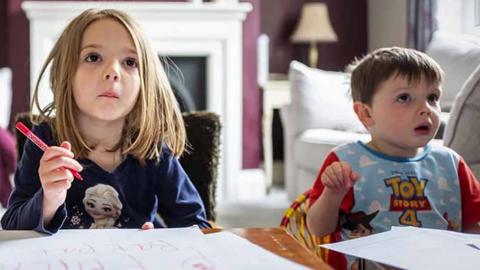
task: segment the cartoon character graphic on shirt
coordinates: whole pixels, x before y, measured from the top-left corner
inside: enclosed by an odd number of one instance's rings
[[[415,176],[408,176],[406,180],[402,180],[400,175],[395,175],[395,176],[385,179],[384,182],[387,187],[391,188],[392,192],[390,200],[390,211],[401,211],[402,213],[399,218],[399,223],[403,225],[419,227],[422,227],[422,223],[417,216],[417,211],[426,211],[432,209],[429,201],[424,192],[428,181],[427,179],[421,179]]]
[[[370,223],[376,216],[379,212],[379,210],[375,211],[375,212],[368,214],[362,211],[349,213],[350,214],[342,214],[341,223],[341,227],[349,230],[348,237],[349,239],[353,239],[373,234],[374,230]]]
[[[349,239],[353,239],[373,234],[374,230],[370,223],[377,215],[380,211],[378,210],[367,215],[364,211],[353,212],[348,214],[341,212],[341,218],[340,222],[341,227],[349,231],[348,236]],[[349,269],[352,270],[356,270],[360,269],[360,259],[355,259],[351,261]]]
[[[115,228],[115,224],[116,220],[120,217],[122,208],[122,204],[118,196],[118,192],[111,186],[103,184],[98,184],[94,186],[89,188],[85,192],[85,196],[83,202],[86,212],[93,218],[94,222],[91,224],[90,229],[94,229]]]

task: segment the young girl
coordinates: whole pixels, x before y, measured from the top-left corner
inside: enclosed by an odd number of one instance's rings
[[[4,229],[33,230],[51,234],[62,228],[149,228],[162,226],[157,217],[157,208],[168,227],[179,227],[197,224],[201,227],[209,227],[202,202],[198,193],[181,166],[177,158],[184,151],[185,137],[184,124],[175,99],[160,63],[139,26],[125,13],[114,10],[91,10],[82,13],[69,24],[56,43],[43,67],[35,89],[33,105],[40,110],[41,122],[32,131],[50,146],[44,153],[31,142],[27,142],[15,174],[15,188],[9,200],[9,206],[1,221]],[[45,70],[51,64],[50,84],[55,100],[42,110],[39,105],[38,87]],[[79,171],[84,180],[78,181],[67,168]]]

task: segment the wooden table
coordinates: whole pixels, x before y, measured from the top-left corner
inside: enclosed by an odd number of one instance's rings
[[[278,228],[238,228],[225,230],[229,231],[248,240],[253,243],[274,253],[282,257],[314,269],[333,269],[325,263],[325,262],[302,246],[282,229]],[[222,231],[222,229],[203,229],[202,231],[207,234]]]

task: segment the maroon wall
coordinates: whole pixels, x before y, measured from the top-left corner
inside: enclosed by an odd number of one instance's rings
[[[318,64],[320,68],[328,70],[343,70],[346,65],[355,57],[366,53],[367,49],[367,7],[366,0],[329,0],[323,1],[301,0],[261,0],[261,18],[269,18],[261,20],[261,31],[270,37],[270,72],[275,73],[287,73],[290,61],[295,59],[308,64],[308,44],[292,44],[289,39],[294,30],[300,15],[303,4],[309,2],[323,2],[327,4],[332,25],[338,37],[338,42],[334,43],[318,44],[319,56]]]
[[[264,0],[245,0],[244,2],[250,2],[254,9],[248,14],[244,23],[243,40],[243,117],[243,168],[258,168],[260,164],[262,148],[261,141],[261,92],[257,83],[257,53],[256,40],[260,33],[260,2]]]
[[[4,44],[8,42],[8,34],[7,29],[8,31],[7,20],[7,9],[6,2],[2,1],[0,3],[0,67],[6,66],[7,64],[7,57],[6,44]]]
[[[29,106],[30,87],[29,64],[29,44],[28,23],[25,14],[21,8],[21,4],[22,0],[5,0],[0,3],[0,9],[6,9],[6,17],[5,19],[7,27],[6,31],[7,35],[6,42],[0,42],[0,51],[4,51],[6,54],[6,60],[4,64],[12,69],[13,76],[12,79],[13,94],[12,101],[12,109],[11,118],[13,118],[17,112],[28,110]]]

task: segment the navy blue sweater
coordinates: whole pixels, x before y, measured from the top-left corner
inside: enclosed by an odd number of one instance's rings
[[[155,227],[182,227],[196,224],[202,227],[209,227],[202,201],[197,191],[181,166],[177,158],[173,157],[167,147],[163,148],[160,163],[153,160],[146,160],[146,166],[142,166],[134,157],[128,156],[111,174],[89,159],[78,159],[84,168],[81,173],[83,181],[75,179],[67,193],[66,201],[57,211],[51,222],[47,227],[43,227],[42,208],[43,193],[38,173],[39,162],[43,152],[35,145],[27,139],[22,156],[15,173],[15,187],[10,197],[8,208],[1,220],[3,229],[28,230],[34,230],[45,233],[55,233],[58,229],[79,228],[139,228],[147,221],[153,222]],[[34,133],[48,145],[55,145],[51,130],[45,123],[33,128]],[[164,221],[158,220],[157,209]]]

